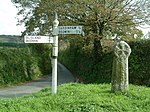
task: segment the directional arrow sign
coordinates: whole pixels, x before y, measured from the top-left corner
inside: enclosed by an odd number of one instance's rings
[[[25,36],[24,38],[24,42],[27,43],[53,43],[53,37],[45,36]]]
[[[58,34],[81,34],[82,32],[82,26],[58,26],[58,31],[59,29]]]

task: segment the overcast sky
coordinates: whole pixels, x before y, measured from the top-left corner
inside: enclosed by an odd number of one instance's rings
[[[24,27],[22,26],[16,26],[17,22],[17,19],[15,18],[17,13],[17,9],[16,8],[11,2],[11,0],[0,0],[0,36],[1,34],[10,35],[20,35],[22,30],[23,31],[24,31]]]
[[[24,31],[24,27],[22,26],[16,26],[17,22],[16,16],[17,14],[17,10],[15,6],[11,3],[11,0],[0,0],[0,36],[1,34],[10,35],[20,35],[22,30],[23,31]],[[150,32],[150,28],[144,28],[146,29],[140,28],[141,29],[142,29],[144,33],[147,33],[149,29]]]

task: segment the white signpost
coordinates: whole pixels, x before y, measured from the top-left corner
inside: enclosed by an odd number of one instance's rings
[[[24,42],[27,43],[53,43],[53,37],[45,36],[25,36],[24,38]]]
[[[55,13],[55,18],[53,22],[52,33],[53,37],[45,36],[25,36],[24,38],[24,42],[27,43],[52,43],[52,48],[53,46],[52,51],[52,93],[55,94],[57,93],[57,65],[58,49],[58,34],[82,34],[82,26],[58,26],[59,22],[58,20],[57,13]]]
[[[58,49],[58,25],[59,23],[57,14],[55,11],[55,18],[53,22],[52,34],[54,37],[54,43],[51,45],[53,45],[52,52],[52,94],[56,94],[57,92],[57,63]]]
[[[52,56],[52,93],[55,94],[57,93],[57,64],[58,48],[58,34],[82,34],[82,26],[58,26],[59,22],[58,20],[57,13],[55,13],[55,21],[54,19],[53,24],[52,31],[53,29],[52,33],[54,37],[53,49],[52,53],[53,51]]]

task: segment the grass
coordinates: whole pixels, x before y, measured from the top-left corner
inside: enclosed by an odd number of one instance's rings
[[[110,90],[110,85],[108,84],[81,84],[72,83],[68,84],[65,84],[58,87],[58,93],[55,95],[51,94],[50,89],[50,88],[43,89],[43,90],[30,96],[26,96],[18,98],[4,99],[0,99],[0,112],[148,112],[150,108],[150,88],[147,87],[130,85],[130,90],[129,92],[125,94],[117,93],[111,93]]]

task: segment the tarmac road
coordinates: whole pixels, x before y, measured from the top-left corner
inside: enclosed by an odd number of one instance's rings
[[[42,78],[38,80],[35,80],[25,84],[18,86],[9,87],[9,88],[0,89],[0,98],[9,98],[18,97],[31,94],[37,92],[46,87],[47,87],[51,86],[52,78],[50,74],[49,76]],[[58,64],[58,85],[64,84],[65,83],[74,82],[75,80],[73,76],[70,71],[66,69],[66,67],[59,63]]]

